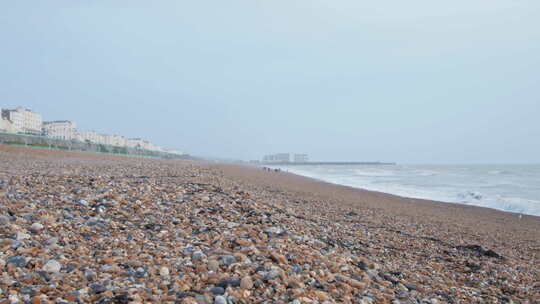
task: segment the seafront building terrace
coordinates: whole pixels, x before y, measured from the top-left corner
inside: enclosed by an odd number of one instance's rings
[[[50,137],[51,138],[72,141],[78,141],[91,143],[153,151],[164,151],[163,149],[147,140],[139,138],[127,138],[123,136],[103,134],[92,130],[77,130],[77,124],[69,120],[43,121],[42,115],[24,107],[18,107],[14,109],[6,109],[0,108],[1,117],[0,120],[0,132],[16,134],[21,134]]]

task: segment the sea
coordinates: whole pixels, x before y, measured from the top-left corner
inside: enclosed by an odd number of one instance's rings
[[[425,199],[453,203],[460,203],[490,208],[517,213],[540,216],[540,164],[533,165],[365,165],[339,166],[333,165],[271,166],[282,170],[327,182],[363,189],[383,192],[405,197]]]

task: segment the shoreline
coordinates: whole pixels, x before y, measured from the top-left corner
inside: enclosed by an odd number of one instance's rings
[[[295,303],[327,304],[420,303],[425,304],[458,303],[537,303],[540,299],[540,223],[539,217],[524,216],[520,219],[514,214],[478,207],[405,198],[332,184],[284,172],[267,172],[254,167],[188,161],[139,158],[41,150],[0,145],[0,268],[4,276],[0,283],[0,303],[152,303],[209,304],[233,302],[238,304],[275,302],[280,304]]]
[[[348,187],[359,190],[378,193],[395,196],[401,198],[405,200],[410,199],[416,200],[420,200],[432,202],[450,204],[456,204],[464,206],[472,206],[482,208],[490,209],[513,214],[517,216],[521,215],[524,216],[531,216],[540,218],[540,215],[531,214],[507,210],[499,208],[477,205],[473,203],[468,204],[468,203],[457,201],[449,201],[430,198],[409,196],[396,193],[387,192],[383,190],[370,189],[337,183],[332,182],[317,178],[291,172],[286,169],[280,168],[281,172],[295,175],[301,177],[312,179],[317,181],[334,185]]]
[[[268,173],[272,173],[290,175],[294,176],[295,178],[304,179],[317,183],[324,184],[337,187],[341,187],[355,191],[365,192],[385,196],[393,197],[400,200],[407,201],[420,201],[432,204],[452,204],[462,208],[468,208],[468,207],[484,209],[491,211],[501,212],[506,214],[518,216],[521,215],[524,217],[531,217],[535,218],[540,221],[540,216],[523,213],[513,212],[511,211],[481,206],[459,202],[455,202],[420,198],[404,196],[387,192],[374,190],[335,183],[312,177],[299,174],[292,172],[282,170],[278,172],[266,172]],[[252,167],[248,165],[233,165],[224,163],[222,164],[216,165],[217,167],[226,166],[234,166],[243,167],[247,169],[257,168],[259,167]]]
[[[501,236],[506,235],[510,238],[525,240],[537,240],[535,248],[540,249],[540,216],[514,213],[491,208],[457,203],[450,203],[432,200],[402,197],[397,195],[336,184],[284,171],[276,172],[266,172],[256,167],[226,164],[213,164],[209,166],[221,170],[229,177],[237,179],[245,183],[253,183],[263,187],[274,187],[281,190],[290,191],[295,195],[318,200],[324,199],[335,203],[344,209],[378,210],[390,216],[402,217],[409,221],[430,223],[434,221],[442,225],[442,228],[452,231],[452,226],[458,225],[462,228],[467,229],[471,235],[481,233],[486,235],[486,239],[492,239],[494,234]],[[490,245],[497,246],[496,240]],[[482,241],[482,237],[475,240]],[[540,254],[536,257],[540,260]]]

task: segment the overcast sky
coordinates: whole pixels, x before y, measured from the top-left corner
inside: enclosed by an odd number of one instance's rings
[[[189,1],[31,0],[33,1],[0,1],[0,107],[23,105],[43,114],[46,120],[68,119],[76,121],[82,129],[146,138],[165,147],[181,149],[196,155],[256,159],[267,153],[284,152],[305,152],[314,160],[376,160],[406,163],[475,163],[540,162],[540,0],[370,1],[346,0],[228,1]]]

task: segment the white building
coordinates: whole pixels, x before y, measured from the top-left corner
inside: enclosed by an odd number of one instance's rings
[[[64,120],[62,121],[51,121],[43,123],[43,131],[44,135],[49,137],[66,140],[76,139],[76,123],[71,121]]]
[[[97,139],[97,143],[102,144],[106,144],[108,140],[108,135],[100,133],[98,133]]]
[[[13,124],[10,120],[0,117],[0,132],[13,133],[17,132],[16,131]]]
[[[127,145],[125,137],[117,135],[113,135],[109,136],[109,144],[113,146],[124,147]]]
[[[128,139],[130,138],[126,139],[126,147],[131,148],[136,148],[138,144],[138,143],[139,142],[134,139]]]
[[[30,110],[22,107],[18,107],[15,109],[10,109],[2,110],[2,117],[11,121],[13,124],[14,129],[18,132],[37,135],[41,135],[42,129],[42,124],[43,120],[41,115]]]
[[[299,163],[305,163],[309,161],[309,158],[307,154],[294,154],[294,162]]]
[[[100,137],[98,133],[94,131],[80,131],[82,132],[78,132],[77,137],[78,140],[85,142],[87,141],[93,143],[98,143]]]
[[[277,154],[267,155],[263,157],[263,162],[268,163],[288,163],[291,161],[291,157],[290,153],[279,153]]]
[[[2,109],[2,118],[11,122],[12,128],[16,133],[23,132],[24,120],[22,113],[15,111],[6,109]]]
[[[182,151],[178,150],[173,150],[163,149],[161,150],[167,153],[170,153],[179,155],[183,155],[186,154]]]
[[[153,145],[148,141],[138,138],[127,139],[127,145],[128,147],[133,148],[145,150],[151,150],[153,149]]]

